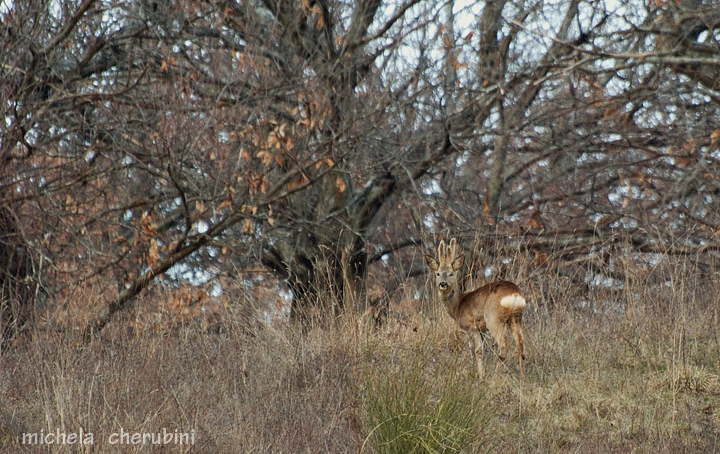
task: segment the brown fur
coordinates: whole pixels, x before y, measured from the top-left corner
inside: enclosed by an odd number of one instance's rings
[[[505,330],[506,325],[514,336],[519,357],[521,375],[524,379],[524,356],[523,349],[522,316],[525,306],[525,301],[518,286],[509,281],[499,281],[485,285],[467,293],[460,293],[457,272],[464,263],[464,254],[457,255],[457,240],[452,239],[447,250],[442,240],[438,248],[438,260],[428,255],[426,258],[429,268],[435,272],[439,295],[450,316],[455,320],[459,327],[471,337],[479,375],[484,377],[483,354],[483,333],[488,331],[498,344],[500,351],[499,360],[505,361],[509,347]],[[509,297],[505,305],[501,304],[505,297]]]

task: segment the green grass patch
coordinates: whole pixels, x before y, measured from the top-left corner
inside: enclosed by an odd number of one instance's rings
[[[458,355],[445,355],[449,361],[440,363],[435,358],[428,360],[423,354],[415,354],[410,358],[366,359],[364,366],[363,421],[367,435],[363,447],[371,446],[376,453],[448,453],[489,451],[492,445],[487,429],[492,419],[479,381],[472,374],[468,365],[457,364]]]

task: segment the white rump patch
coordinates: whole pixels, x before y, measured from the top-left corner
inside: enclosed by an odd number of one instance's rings
[[[522,309],[526,307],[526,300],[521,295],[517,294],[509,295],[504,297],[500,300],[499,304],[504,307],[513,310],[517,310]]]

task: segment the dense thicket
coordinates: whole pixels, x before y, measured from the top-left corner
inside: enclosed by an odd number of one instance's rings
[[[0,145],[0,281],[3,330],[18,330],[27,318],[19,308],[32,306],[39,294],[70,295],[76,286],[100,281],[106,290],[97,313],[89,313],[89,328],[101,328],[159,275],[169,282],[216,283],[214,292],[229,291],[228,280],[253,285],[246,271],[261,268],[290,287],[295,311],[330,291],[341,304],[364,304],[369,274],[385,287],[384,276],[416,273],[409,249],[431,234],[451,231],[471,237],[490,254],[498,244],[534,249],[542,266],[548,257],[561,273],[587,261],[609,263],[610,250],[643,253],[650,264],[658,253],[691,254],[700,266],[710,266],[718,248],[720,180],[720,5],[715,1],[501,1],[472,4],[410,0],[406,2],[311,0],[195,1],[26,1],[2,3],[0,94],[4,115]],[[581,273],[567,271],[575,279],[588,281]]]

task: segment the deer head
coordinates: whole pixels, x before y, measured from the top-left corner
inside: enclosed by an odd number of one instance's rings
[[[457,250],[458,246],[455,237],[450,242],[448,248],[442,240],[438,247],[438,258],[436,259],[429,255],[425,256],[429,268],[436,273],[436,283],[441,296],[459,290],[457,279],[457,272],[462,268],[465,258],[464,254],[457,255]]]

